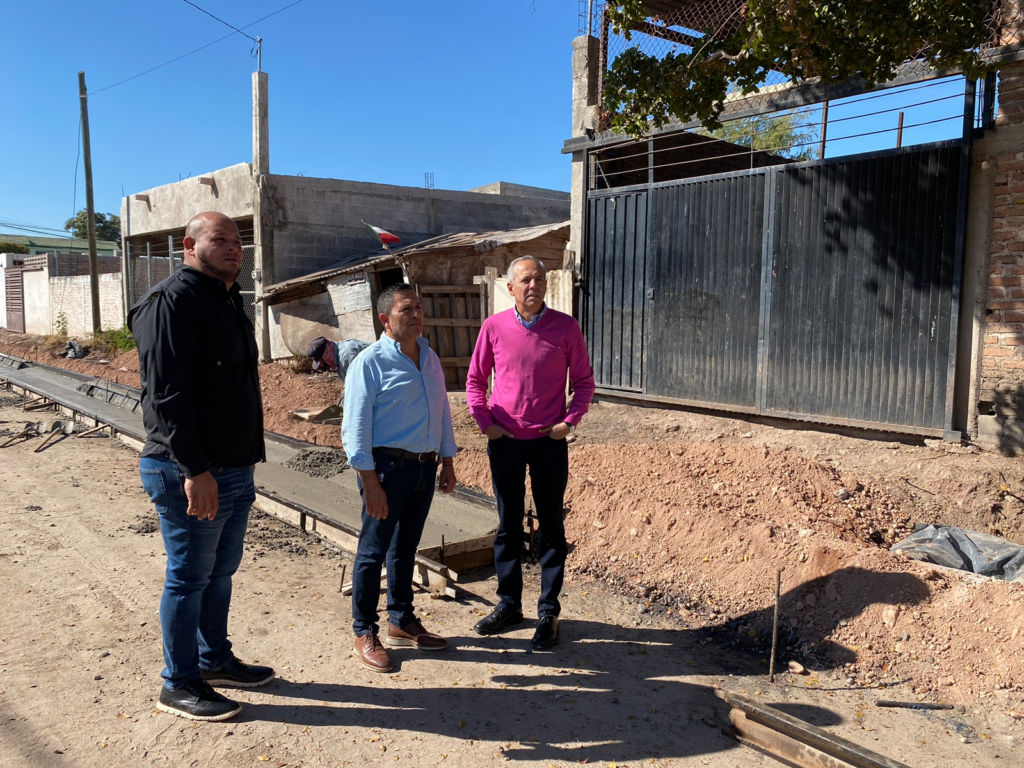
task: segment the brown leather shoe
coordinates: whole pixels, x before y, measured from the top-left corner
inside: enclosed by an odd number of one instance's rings
[[[418,619],[414,619],[403,628],[398,628],[389,622],[386,640],[388,646],[395,647],[412,647],[419,650],[432,651],[444,650],[448,645],[447,640],[439,635],[427,632]]]
[[[354,650],[362,665],[369,670],[383,673],[390,672],[394,667],[376,632],[372,632],[355,638]]]

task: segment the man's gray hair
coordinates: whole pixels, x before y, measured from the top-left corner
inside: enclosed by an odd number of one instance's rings
[[[512,282],[515,276],[514,271],[517,264],[524,261],[532,261],[540,268],[545,278],[546,278],[546,268],[540,260],[533,256],[527,255],[514,259],[510,264],[507,273],[507,281]]]

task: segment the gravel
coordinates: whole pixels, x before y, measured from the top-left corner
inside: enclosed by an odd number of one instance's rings
[[[335,450],[315,449],[308,449],[301,451],[284,465],[315,478],[327,479],[336,476],[349,467],[344,455],[340,452]]]

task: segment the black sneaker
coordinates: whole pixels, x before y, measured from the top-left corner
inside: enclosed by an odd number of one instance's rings
[[[275,672],[271,667],[245,664],[233,655],[230,661],[218,669],[202,671],[203,680],[208,684],[214,686],[226,686],[242,688],[249,688],[258,687],[272,681],[275,677]]]
[[[216,692],[210,685],[201,679],[188,682],[179,690],[171,690],[165,687],[162,688],[157,705],[158,709],[187,719],[203,721],[221,721],[229,719],[241,711],[241,705]]]

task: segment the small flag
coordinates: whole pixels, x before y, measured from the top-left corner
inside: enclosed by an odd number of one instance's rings
[[[363,222],[375,235],[385,247],[396,244],[401,242],[397,236],[387,231],[377,227],[372,226]]]

